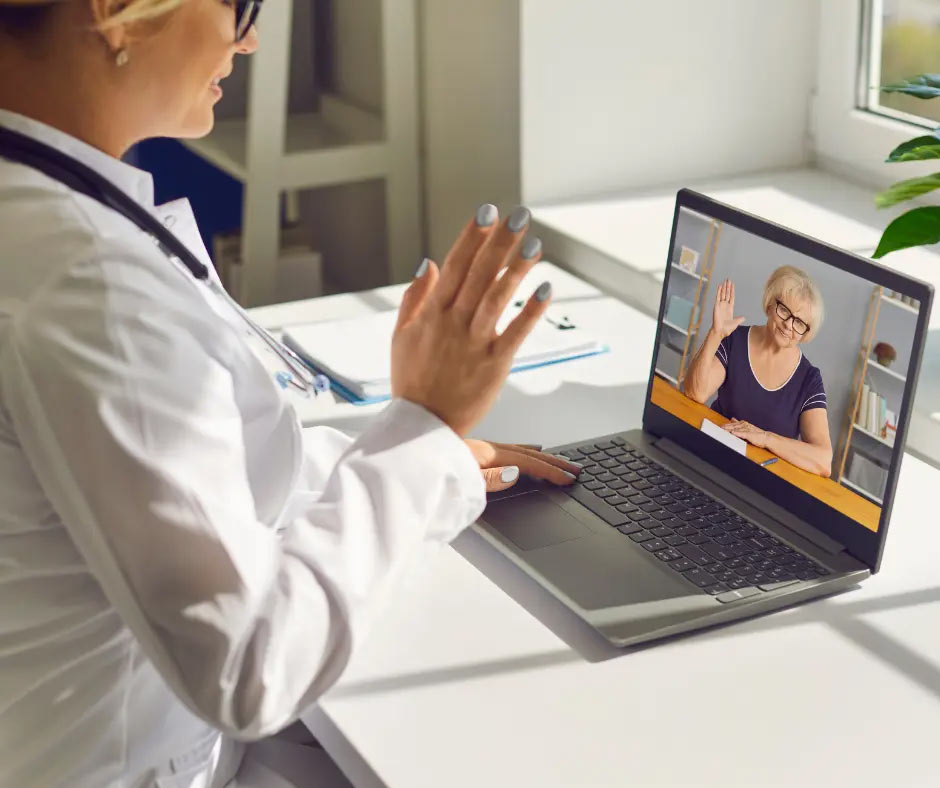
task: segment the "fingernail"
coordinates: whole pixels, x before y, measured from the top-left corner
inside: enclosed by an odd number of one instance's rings
[[[424,276],[428,269],[429,265],[429,258],[424,258],[415,271],[414,278],[418,279]]]
[[[524,228],[529,222],[531,214],[529,210],[523,206],[519,206],[511,214],[507,222],[508,229],[512,232],[518,232]]]
[[[576,481],[577,477],[573,474],[563,471],[564,475],[573,482],[574,481]]]
[[[511,466],[504,468],[500,474],[501,481],[505,483],[510,483],[515,481],[519,476],[519,468],[516,466]]]
[[[552,288],[550,282],[545,281],[539,286],[535,292],[535,297],[538,302],[544,302],[550,297]]]
[[[498,211],[495,205],[487,203],[480,206],[477,211],[475,219],[476,223],[479,227],[488,227],[494,224],[498,216]]]
[[[526,259],[532,259],[540,253],[542,246],[540,239],[536,237],[529,237],[523,243],[521,251],[522,257]]]

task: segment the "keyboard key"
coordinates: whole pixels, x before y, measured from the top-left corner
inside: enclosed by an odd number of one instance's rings
[[[660,509],[659,505],[652,501],[648,501],[640,505],[641,509],[647,512],[655,511]]]
[[[712,559],[697,546],[690,544],[680,546],[679,550],[684,556],[699,565],[711,562]]]
[[[587,486],[578,483],[562,489],[571,497],[599,516],[611,526],[618,526],[628,523],[629,519],[627,515],[610,506],[601,498],[596,497],[593,491],[584,488]]]
[[[772,591],[798,583],[799,581],[795,579],[790,580],[765,583],[758,583],[758,588],[763,591]]]
[[[622,449],[618,447],[607,450],[608,457],[621,458],[629,455]]]
[[[609,469],[618,467],[621,463],[617,460],[612,458],[602,459],[599,463],[603,468]]]
[[[673,519],[670,513],[662,508],[658,510],[651,510],[649,513],[653,518],[662,521],[672,520]]]
[[[660,537],[670,536],[673,534],[673,530],[667,527],[657,526],[651,527],[651,531],[655,536]]]
[[[586,456],[579,451],[575,449],[567,449],[563,451],[562,450],[561,455],[573,461],[578,462]]]
[[[736,590],[731,586],[732,590],[718,595],[716,599],[721,602],[726,603],[748,598],[759,594],[759,589],[747,587]]]
[[[619,478],[615,478],[615,479],[608,481],[607,484],[610,489],[619,490],[623,489],[628,487],[628,483]]]
[[[638,533],[642,530],[641,526],[635,523],[630,522],[624,525],[618,526],[617,530],[626,535]]]
[[[738,540],[733,537],[726,534],[722,534],[722,535],[714,537],[715,544],[716,543],[724,546],[738,543]]]
[[[683,573],[683,576],[698,587],[703,588],[716,584],[716,578],[707,572],[699,568],[697,568]]]
[[[602,472],[596,475],[595,479],[606,484],[615,481],[619,478],[613,474],[606,471],[602,471]]]
[[[728,586],[722,583],[717,583],[712,585],[704,587],[702,590],[706,593],[715,596],[728,592],[729,590]]]
[[[605,485],[601,482],[594,480],[583,483],[585,489],[593,491],[596,490],[603,489]]]
[[[665,549],[669,546],[665,542],[659,539],[654,539],[647,541],[643,542],[642,545],[644,548],[651,552],[655,552],[659,550]]]
[[[799,580],[808,581],[818,579],[816,572],[810,569],[800,569],[795,572],[796,576]]]
[[[649,532],[645,531],[640,531],[629,535],[629,538],[635,542],[640,543],[650,540],[656,539]]]
[[[684,524],[681,528],[676,529],[676,533],[685,537],[689,537],[698,534],[698,530],[695,528]]]
[[[608,498],[616,495],[616,492],[605,487],[594,491],[594,493],[597,497],[604,498]]]
[[[670,564],[671,568],[680,573],[685,572],[696,567],[697,566],[686,558],[680,558],[680,559]]]
[[[747,581],[741,577],[737,577],[732,580],[726,582],[730,589],[736,589],[749,588]],[[755,591],[756,594],[756,588]]]
[[[618,504],[615,508],[622,513],[629,513],[634,511],[638,511],[638,507],[633,504],[629,503]]]
[[[700,533],[696,533],[696,534],[688,537],[689,541],[693,544],[701,544],[710,542],[709,538]]]
[[[659,551],[654,554],[659,559],[665,562],[671,562],[683,558],[677,551],[670,547]]]
[[[576,449],[583,454],[589,454],[597,451],[597,447],[592,444],[584,444]]]
[[[651,520],[648,514],[640,510],[637,510],[632,512],[627,513],[627,517],[635,522],[639,522]]]
[[[617,494],[615,494],[606,498],[606,502],[610,505],[615,507],[624,503],[628,503],[627,499]]]
[[[682,545],[687,543],[687,541],[684,537],[676,535],[666,536],[665,540],[669,545],[674,546]]]
[[[624,447],[630,450],[624,438],[618,436],[618,437],[611,438],[611,442],[618,446]]]
[[[721,561],[729,560],[734,557],[734,556],[726,551],[722,546],[712,543],[706,543],[701,545],[701,550],[716,560]]]
[[[597,449],[608,450],[614,448],[615,444],[611,441],[605,441],[599,442],[595,445]]]
[[[588,463],[590,464],[583,465],[581,473],[587,473],[591,475],[597,474],[604,471],[595,463]]]

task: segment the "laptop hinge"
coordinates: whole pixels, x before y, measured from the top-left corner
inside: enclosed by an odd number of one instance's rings
[[[804,521],[796,517],[768,498],[756,492],[701,458],[667,438],[659,438],[654,441],[655,447],[694,471],[706,477],[708,481],[712,482],[754,507],[782,526],[793,531],[827,553],[834,555],[846,551],[845,546]]]

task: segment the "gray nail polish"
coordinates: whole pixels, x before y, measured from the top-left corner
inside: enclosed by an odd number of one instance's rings
[[[527,226],[530,220],[531,215],[529,210],[523,206],[519,206],[511,214],[507,222],[507,228],[512,232],[518,232]]]
[[[551,294],[552,287],[550,283],[546,281],[539,286],[535,292],[535,297],[538,302],[543,302],[547,300]]]
[[[429,258],[424,258],[415,271],[414,278],[418,279],[424,276],[428,269],[429,265]]]
[[[498,211],[495,205],[487,203],[480,206],[477,211],[475,216],[476,224],[481,227],[488,227],[494,224],[498,216]]]
[[[524,242],[521,249],[522,258],[531,259],[537,256],[541,252],[542,244],[539,238],[535,237],[529,237]]]
[[[508,483],[515,481],[519,476],[519,468],[516,466],[510,466],[503,469],[500,475],[501,482]]]

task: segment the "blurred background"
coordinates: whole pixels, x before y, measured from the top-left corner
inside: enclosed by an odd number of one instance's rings
[[[886,225],[911,205],[877,210],[873,196],[896,180],[932,173],[930,162],[885,164],[887,153],[913,136],[931,134],[940,121],[940,103],[879,91],[879,85],[919,74],[940,72],[940,0],[704,0],[278,0],[266,3],[259,24],[261,47],[252,58],[239,58],[217,110],[217,127],[208,138],[186,142],[150,140],[130,152],[135,163],[154,172],[159,200],[189,197],[223,282],[248,307],[407,281],[423,255],[442,260],[455,234],[481,201],[495,202],[504,213],[523,201],[534,210],[533,230],[544,240],[545,257],[652,315],[658,312],[676,189],[686,186],[864,255],[871,255]],[[940,464],[940,324],[933,319],[908,442],[911,451]],[[940,263],[935,245],[890,254],[882,263],[938,284]]]

